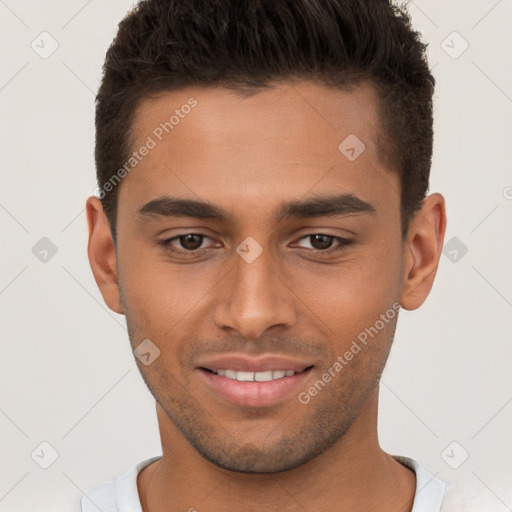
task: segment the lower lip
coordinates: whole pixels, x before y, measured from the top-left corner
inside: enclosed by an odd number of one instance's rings
[[[207,386],[223,399],[235,405],[249,407],[258,407],[271,406],[304,389],[304,382],[312,369],[312,367],[300,373],[297,373],[291,376],[264,382],[256,382],[252,381],[246,382],[239,381],[218,375],[202,369],[198,369],[202,379],[206,382]]]

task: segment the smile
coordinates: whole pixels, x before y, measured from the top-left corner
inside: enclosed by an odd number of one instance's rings
[[[300,392],[306,388],[314,367],[310,366],[300,370],[284,369],[257,371],[236,370],[227,368],[207,368],[203,367],[197,368],[199,378],[201,383],[212,396],[231,406],[255,408],[267,407],[282,404],[293,399]]]

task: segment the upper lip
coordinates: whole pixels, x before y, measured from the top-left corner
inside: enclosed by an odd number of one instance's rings
[[[300,372],[313,365],[309,362],[290,357],[275,355],[249,356],[245,354],[228,354],[209,357],[206,357],[198,362],[198,368],[205,368],[210,370],[225,369],[229,369],[237,371],[255,372],[285,370],[292,370],[296,372]]]

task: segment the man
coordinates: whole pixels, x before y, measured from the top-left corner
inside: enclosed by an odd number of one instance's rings
[[[432,150],[432,99],[434,83],[425,55],[425,49],[406,12],[384,0],[149,0],[141,2],[120,23],[118,33],[107,54],[96,110],[96,159],[100,196],[87,199],[89,234],[88,254],[96,282],[109,309],[126,316],[129,336],[139,369],[156,402],[163,456],[145,460],[114,481],[86,491],[81,511],[161,512],[188,511],[458,511],[470,510],[455,489],[427,472],[414,459],[386,454],[379,446],[377,431],[379,380],[391,347],[400,308],[419,309],[431,290],[440,258],[446,226],[445,201],[438,192],[427,196]]]

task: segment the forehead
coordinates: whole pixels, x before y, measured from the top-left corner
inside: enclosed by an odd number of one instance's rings
[[[255,134],[260,138],[276,137],[276,144],[282,144],[285,140],[296,141],[298,133],[314,142],[316,131],[321,139],[328,130],[336,140],[351,133],[358,134],[371,152],[379,131],[378,98],[374,87],[367,81],[344,90],[304,81],[297,83],[273,84],[271,88],[259,89],[249,96],[223,87],[200,88],[192,87],[171,92],[160,92],[150,98],[143,98],[137,106],[132,130],[136,140],[135,146],[141,144],[149,133],[159,139],[159,126],[164,131],[163,136],[170,134],[178,142],[183,134],[190,141],[198,143],[207,136],[210,141],[217,137],[226,142],[244,144],[243,134]],[[316,147],[310,144],[302,149],[310,152]],[[190,124],[194,125],[194,133],[186,129]],[[161,124],[170,123],[169,132]]]
[[[119,194],[135,207],[165,194],[216,200],[228,207],[239,208],[241,203],[259,208],[262,202],[268,205],[280,199],[295,199],[310,194],[329,192],[356,193],[359,197],[371,195],[373,189],[393,180],[389,169],[385,169],[380,161],[377,143],[379,133],[378,102],[374,89],[367,83],[356,86],[349,90],[341,90],[307,82],[282,84],[246,97],[224,88],[193,88],[161,93],[150,99],[143,100],[138,106],[133,126],[134,150],[147,146],[151,148],[126,177]],[[396,179],[390,192],[396,194]]]

